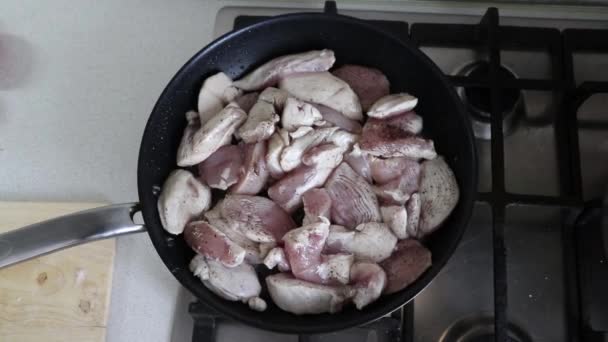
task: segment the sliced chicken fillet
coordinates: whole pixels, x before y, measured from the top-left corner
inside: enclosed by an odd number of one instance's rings
[[[385,271],[376,263],[364,262],[357,262],[351,267],[350,274],[351,282],[355,291],[353,301],[357,308],[360,310],[380,297],[387,283],[387,279]]]
[[[319,112],[322,116],[322,118],[326,125],[338,127],[346,131],[357,134],[361,133],[362,127],[359,121],[348,118],[341,113],[329,107],[319,104],[313,104],[315,108],[317,108]]]
[[[187,244],[196,252],[204,256],[209,260],[217,260],[227,267],[234,267],[239,265],[243,262],[246,253],[244,249],[228,238],[228,236],[215,227],[204,221],[196,221],[188,224],[184,231],[184,238]]]
[[[262,263],[263,259],[260,250],[260,245],[259,243],[248,238],[243,232],[242,228],[238,222],[229,221],[217,215],[219,211],[217,207],[212,210],[205,213],[205,218],[209,224],[223,233],[233,242],[240,246],[245,252],[244,261],[251,264],[256,265]]]
[[[321,188],[322,189],[313,189],[306,191],[302,197],[304,207],[304,211],[305,215],[303,220],[303,224],[305,225],[321,221],[319,217],[330,218],[331,204],[331,199],[329,195],[326,190]]]
[[[397,238],[392,233],[390,229],[383,223],[370,222],[359,225],[356,230],[349,230],[341,226],[336,225],[332,225],[329,230],[329,234],[326,242],[325,253],[335,253],[340,252],[353,254],[356,260],[379,262],[390,256],[397,242]]]
[[[365,112],[374,103],[379,99],[389,94],[390,88],[390,84],[387,78],[380,70],[373,68],[357,65],[349,65],[347,64],[340,67],[332,72],[335,76],[346,82],[353,90],[357,95],[360,100],[362,108]]]
[[[243,149],[244,159],[243,163],[239,171],[239,177],[237,182],[229,188],[229,192],[235,194],[254,195],[260,192],[265,187],[270,175],[266,165],[265,157],[266,157],[266,141],[261,141],[261,142],[249,144],[241,145]]]
[[[421,210],[421,201],[419,193],[414,193],[408,201],[406,205],[406,210],[408,214],[407,226],[407,230],[408,234],[412,237],[420,238],[419,231],[419,225]]]
[[[411,239],[406,239],[399,242],[395,251],[389,258],[379,264],[385,270],[387,277],[387,285],[385,291],[387,295],[401,290],[411,284],[430,267],[432,263],[431,256],[431,252],[423,246],[418,241]]]
[[[320,126],[325,124],[323,117],[317,108],[312,105],[294,98],[289,97],[287,100],[281,116],[281,124],[284,129],[288,131],[294,131],[303,126]]]
[[[400,173],[397,178],[385,182],[374,187],[374,191],[381,203],[388,204],[403,205],[410,197],[412,193],[418,191],[420,182],[420,173],[421,167],[417,162],[406,159],[410,165],[403,168],[395,167],[398,171]],[[375,174],[377,179],[379,179],[377,169],[374,174],[374,168],[372,165],[372,178]],[[387,176],[389,173],[385,167],[383,176]],[[381,161],[380,159],[376,159],[375,162]],[[389,161],[390,159],[383,161]]]
[[[384,119],[398,115],[402,113],[408,112],[414,109],[418,102],[418,98],[406,93],[400,93],[398,94],[393,94],[385,96],[376,101],[367,112],[367,116],[375,118]]]
[[[381,206],[380,208],[384,223],[390,228],[395,236],[399,239],[404,239],[409,237],[407,229],[408,218],[406,208],[403,206]]]
[[[420,187],[421,210],[418,235],[420,237],[431,233],[439,227],[449,215],[455,207],[459,198],[459,188],[454,174],[442,156],[434,160],[426,161],[422,164]]]
[[[225,190],[230,186],[238,182],[239,178],[239,174],[243,161],[243,151],[239,146],[233,145],[227,145],[221,147],[211,155],[204,161],[198,165],[199,174],[201,179],[210,187]]]
[[[400,177],[406,173],[408,178],[412,178],[412,182],[415,182],[417,189],[420,169],[420,164],[418,161],[404,157],[395,157],[386,159],[382,158],[373,158],[370,163],[371,171],[371,175],[374,181],[379,184],[385,184]]]
[[[199,93],[197,107],[202,124],[204,124],[223,109],[228,103],[232,101],[241,94],[240,90],[232,85],[232,80],[226,75],[222,71],[207,78],[204,82]]]
[[[267,152],[265,159],[267,167],[271,177],[275,179],[281,179],[285,173],[282,168],[280,164],[280,160],[281,154],[284,148],[290,144],[290,139],[289,134],[286,130],[279,128],[275,132],[268,141],[268,145]]]
[[[275,247],[269,251],[264,259],[263,263],[267,268],[272,269],[277,266],[280,272],[286,272],[290,270],[290,265],[283,248],[279,247]]]
[[[358,144],[354,144],[352,149],[349,153],[345,155],[344,159],[347,164],[368,183],[372,184],[372,163],[375,157],[366,154],[361,151]]]
[[[234,101],[241,109],[247,113],[249,113],[254,104],[257,102],[259,96],[259,92],[250,92],[252,93],[247,93],[239,96],[234,99]]]
[[[290,145],[285,147],[281,153],[280,162],[281,168],[286,172],[291,171],[301,165],[302,157],[307,150],[326,141],[333,133],[337,131],[337,128],[321,128],[309,132],[300,137],[294,138]]]

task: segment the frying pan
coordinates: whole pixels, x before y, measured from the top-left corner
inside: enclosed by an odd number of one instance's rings
[[[363,324],[379,318],[397,309],[412,299],[435,277],[451,256],[464,231],[470,216],[476,193],[477,173],[476,151],[470,121],[455,92],[435,65],[415,47],[358,19],[332,14],[300,13],[274,17],[266,21],[229,33],[213,42],[199,52],[183,66],[165,88],[151,114],[145,129],[140,149],[138,167],[138,185],[140,204],[127,204],[112,206],[80,213],[30,226],[0,236],[0,267],[75,244],[132,232],[147,231],[160,257],[175,278],[202,301],[226,316],[255,327],[287,333],[318,333],[338,330]],[[424,134],[432,138],[439,153],[444,156],[455,173],[461,192],[458,204],[441,229],[428,237],[424,244],[432,251],[433,264],[419,279],[402,291],[382,297],[361,311],[349,305],[341,313],[298,316],[282,311],[269,300],[267,310],[263,312],[251,311],[245,304],[227,301],[211,293],[187,268],[194,254],[181,237],[167,234],[162,227],[157,209],[157,201],[160,188],[170,172],[176,168],[176,152],[186,123],[184,113],[196,107],[198,92],[205,78],[219,71],[223,71],[235,80],[272,58],[287,54],[328,47],[334,51],[339,64],[349,63],[372,66],[381,70],[390,80],[392,92],[409,92],[420,98],[416,111],[424,118]],[[133,223],[133,214],[140,209],[146,226]]]

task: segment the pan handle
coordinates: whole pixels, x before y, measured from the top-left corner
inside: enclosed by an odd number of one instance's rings
[[[0,235],[0,268],[4,267],[69,247],[97,240],[115,237],[121,235],[142,232],[146,230],[144,225],[135,223],[132,217],[141,210],[139,203],[127,203],[125,204],[111,205],[75,213],[41,222],[8,232]]]

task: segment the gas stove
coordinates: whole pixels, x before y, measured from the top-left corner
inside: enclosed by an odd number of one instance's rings
[[[201,302],[193,302],[189,308],[194,321],[193,341],[387,341],[395,342],[536,341],[605,341],[608,328],[608,264],[599,222],[601,199],[608,185],[608,36],[608,25],[604,22],[574,22],[548,19],[524,20],[512,17],[502,19],[497,8],[489,8],[482,16],[446,15],[344,11],[340,13],[363,18],[401,39],[411,41],[430,57],[448,77],[470,112],[477,140],[480,178],[478,200],[471,222],[456,252],[435,280],[411,302],[389,315],[367,325],[335,333],[319,335],[282,335],[247,327],[223,317]],[[288,13],[289,9],[256,9],[231,7],[219,11],[216,24],[216,35],[263,20],[269,15]],[[325,11],[336,12],[335,2],[326,2]]]

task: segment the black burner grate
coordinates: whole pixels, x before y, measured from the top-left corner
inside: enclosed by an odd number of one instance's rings
[[[577,265],[574,227],[572,217],[584,207],[578,139],[578,124],[594,125],[608,129],[606,123],[578,122],[577,115],[578,109],[586,99],[597,93],[608,93],[608,82],[588,81],[576,86],[574,76],[574,53],[582,51],[587,51],[608,53],[608,30],[593,30],[567,29],[562,32],[552,28],[500,26],[498,9],[489,8],[478,24],[457,24],[413,23],[409,29],[407,22],[397,21],[369,20],[375,25],[401,39],[407,39],[420,47],[447,47],[472,48],[486,52],[489,69],[488,77],[447,76],[455,87],[474,87],[488,89],[490,94],[492,184],[491,191],[478,193],[478,201],[487,203],[492,207],[493,221],[494,272],[494,313],[495,327],[494,340],[498,342],[509,342],[507,308],[507,255],[505,247],[505,213],[508,206],[524,205],[557,207],[563,209],[564,224],[562,228],[567,292],[568,332],[568,341],[587,341],[584,321],[581,316],[579,283]],[[562,95],[561,103],[554,115],[553,125],[557,146],[560,190],[558,195],[522,194],[507,191],[505,185],[505,162],[503,125],[501,109],[501,90],[506,89],[551,91]],[[550,55],[552,66],[550,79],[501,78],[501,53],[504,49],[528,51],[544,51]],[[360,328],[379,329],[393,328],[395,335],[390,339],[396,342],[413,342],[413,301],[389,317]],[[190,311],[195,319],[194,341],[213,341],[216,322],[223,319],[200,302],[191,304]],[[233,24],[236,30],[269,18],[262,16],[238,16]],[[326,1],[326,12],[337,12],[334,1]],[[310,336],[299,336],[300,341],[308,341]]]

